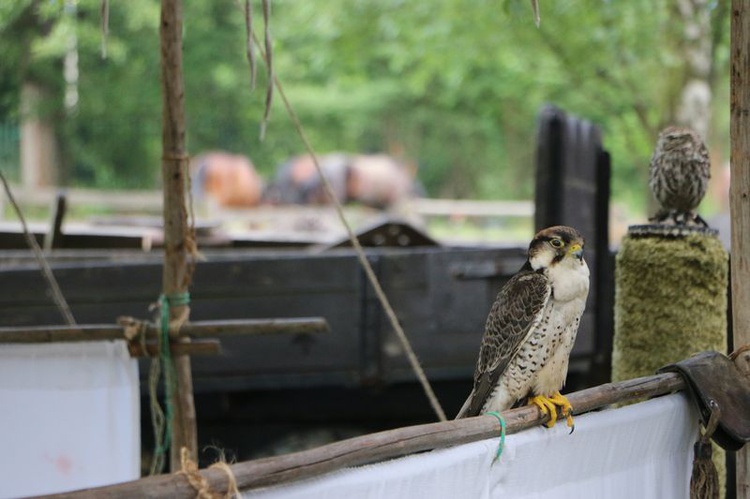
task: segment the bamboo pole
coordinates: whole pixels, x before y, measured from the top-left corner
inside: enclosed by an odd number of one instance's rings
[[[279,319],[263,319],[200,321],[192,322],[180,327],[179,335],[194,338],[207,338],[221,336],[282,334],[308,334],[321,333],[330,331],[327,321],[319,316],[309,318]],[[125,331],[126,327],[122,325],[93,324],[77,326],[46,326],[0,327],[0,343],[35,343],[58,342],[99,341],[126,339]],[[158,327],[152,324],[145,324],[145,335],[148,340],[157,339],[159,332]]]
[[[346,467],[356,466],[399,457],[410,454],[497,437],[500,432],[499,421],[493,416],[477,417],[408,427],[366,435],[287,455],[237,463],[230,466],[240,491],[308,478]],[[684,389],[685,385],[681,376],[675,373],[667,373],[616,383],[610,383],[567,395],[576,415],[620,402],[631,401],[665,394]],[[192,498],[197,494],[183,473],[151,477],[115,485],[49,496],[59,498]],[[534,405],[503,412],[506,423],[506,432],[510,434],[542,424],[548,419]],[[212,492],[226,494],[228,483],[226,472],[216,467],[200,471]]]
[[[731,87],[730,108],[731,166],[730,204],[731,226],[731,266],[732,316],[733,343],[735,348],[750,343],[750,50],[750,7],[747,0],[732,0],[731,39]],[[750,499],[750,451],[746,445],[736,453],[736,490],[738,499]]]
[[[163,96],[162,163],[164,239],[163,294],[167,297],[176,296],[188,292],[190,278],[190,253],[193,243],[187,219],[186,187],[188,174],[184,106],[184,85],[182,71],[182,43],[183,17],[181,0],[161,0],[160,36],[161,54],[161,79]],[[173,415],[171,425],[172,433],[170,449],[171,470],[178,469],[180,461],[180,448],[186,447],[192,460],[197,458],[197,429],[193,394],[190,356],[174,356],[174,387],[172,399]],[[174,341],[179,341],[178,328],[189,318],[189,307],[185,304],[179,304],[169,309],[170,334]]]

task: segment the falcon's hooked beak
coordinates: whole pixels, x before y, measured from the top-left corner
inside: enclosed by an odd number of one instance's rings
[[[579,260],[582,260],[583,256],[583,250],[582,245],[578,243],[575,243],[570,246],[568,250],[568,254],[574,257]]]

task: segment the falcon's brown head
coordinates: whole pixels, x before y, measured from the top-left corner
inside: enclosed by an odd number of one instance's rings
[[[583,256],[584,238],[577,230],[567,226],[554,226],[539,231],[530,244],[528,252],[528,262],[533,270],[539,270],[565,262],[573,264],[583,264]]]

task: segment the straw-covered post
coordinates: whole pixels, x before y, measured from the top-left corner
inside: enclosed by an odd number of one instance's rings
[[[698,352],[710,350],[726,351],[726,317],[728,276],[727,263],[728,256],[715,232],[705,229],[655,225],[631,226],[616,257],[616,284],[615,327],[612,380],[618,381],[654,373],[658,368],[691,356]]]
[[[722,352],[726,351],[728,266],[728,256],[715,231],[710,229],[657,225],[631,226],[616,257],[615,288],[615,323],[612,374],[613,381],[619,381],[653,373],[659,368],[703,351],[713,350]],[[724,452],[714,444],[713,459],[719,474],[720,487],[724,487],[725,477]]]
[[[191,275],[190,261],[193,242],[191,230],[188,224],[186,196],[188,168],[184,106],[184,85],[182,71],[182,41],[183,19],[181,0],[161,0],[160,36],[161,44],[161,78],[163,97],[163,127],[162,131],[163,153],[162,162],[164,241],[163,292],[166,299],[162,301],[163,305],[174,297],[186,297]],[[192,459],[196,459],[197,436],[190,357],[185,355],[176,355],[174,359],[175,373],[172,408],[171,470],[179,469],[181,447],[187,447]],[[189,311],[187,298],[170,302],[169,313],[170,335],[174,341],[179,341],[178,336],[179,325],[187,320]]]

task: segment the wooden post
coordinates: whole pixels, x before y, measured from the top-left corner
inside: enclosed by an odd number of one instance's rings
[[[182,72],[182,0],[161,0],[160,38],[161,42],[161,78],[163,97],[163,151],[162,166],[164,237],[163,294],[168,297],[187,292],[190,279],[190,252],[192,235],[187,221],[186,190],[187,161],[184,104],[184,86]],[[174,359],[175,371],[175,387],[172,399],[173,410],[170,460],[172,472],[180,468],[180,449],[185,446],[189,451],[191,459],[197,460],[197,436],[190,356],[176,355]],[[170,325],[179,324],[176,328],[170,327],[170,333],[174,341],[179,341],[178,330],[180,324],[188,320],[189,310],[187,305],[170,306]]]
[[[49,229],[44,238],[43,243],[44,250],[48,252],[55,248],[61,247],[63,242],[62,226],[67,210],[67,196],[65,192],[60,191],[56,194],[56,198],[53,205],[53,210],[52,217]]]
[[[731,98],[730,102],[731,164],[730,209],[731,217],[731,274],[733,338],[735,348],[750,343],[750,49],[750,6],[747,0],[732,0],[731,37]],[[750,450],[747,445],[736,454],[736,483],[738,499],[750,499]]]

